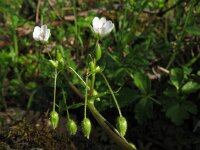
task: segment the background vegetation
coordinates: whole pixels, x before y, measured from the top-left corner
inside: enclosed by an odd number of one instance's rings
[[[91,20],[96,16],[102,17],[103,16],[113,21],[115,25],[115,31],[101,41],[103,56],[99,63],[100,66],[104,67],[104,71],[116,95],[123,112],[128,122],[128,128],[127,138],[134,142],[140,149],[189,149],[199,150],[200,146],[199,133],[198,129],[199,125],[200,107],[199,99],[200,79],[199,59],[200,55],[200,2],[197,0],[156,0],[152,1],[148,0],[105,0],[101,1],[89,0],[79,0],[75,1],[59,0],[33,0],[10,0],[6,1],[0,1],[0,109],[2,114],[11,108],[19,108],[26,111],[38,111],[42,113],[46,111],[52,107],[53,93],[53,69],[48,60],[50,56],[54,56],[58,53],[62,54],[63,59],[66,64],[74,69],[84,77],[87,64],[88,55],[93,52],[95,45],[95,39],[90,29]],[[61,109],[64,104],[62,100],[62,89],[65,89],[67,96],[67,102],[70,104],[79,103],[84,90],[78,78],[65,70],[63,73],[59,74],[57,86],[57,99],[60,107],[59,113],[64,116],[66,115],[63,109]],[[105,116],[110,122],[115,122],[116,110],[114,107],[114,103],[110,95],[102,96],[101,100],[95,103],[97,107]],[[51,36],[48,44],[41,44],[33,40],[32,33],[34,26],[43,24],[46,23],[51,30]],[[99,93],[105,92],[107,90],[105,85],[101,76],[97,76],[96,89]],[[78,121],[83,115],[82,108],[70,111],[76,116]],[[1,116],[1,128],[5,127],[5,118]],[[73,90],[75,86],[79,91]],[[17,117],[16,111],[14,116]]]

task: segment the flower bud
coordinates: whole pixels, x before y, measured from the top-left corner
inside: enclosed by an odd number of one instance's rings
[[[67,123],[67,129],[70,135],[75,135],[77,131],[77,126],[75,122],[76,121],[74,121],[71,119],[69,119]]]
[[[52,111],[50,114],[50,120],[52,124],[53,128],[53,129],[57,128],[59,120],[59,117],[57,112],[56,111]]]
[[[121,116],[117,118],[117,121],[116,126],[120,135],[123,136],[125,136],[127,129],[127,123],[126,119],[122,116]]]
[[[82,122],[82,129],[85,137],[86,136],[88,140],[91,132],[91,123],[89,119],[88,118],[84,118],[84,120]]]
[[[95,73],[97,73],[101,72],[101,69],[98,65],[95,69]]]
[[[93,90],[93,95],[96,96],[98,95],[98,93],[94,88]],[[100,98],[99,97],[95,100],[100,101]]]
[[[93,73],[95,70],[95,65],[93,61],[92,60],[89,64],[90,69]]]
[[[57,68],[58,66],[58,61],[56,60],[57,61],[51,60],[49,60],[49,61],[53,67]]]
[[[100,45],[99,44],[98,42],[96,45],[95,55],[96,57],[97,62],[99,59],[100,59],[102,54]]]

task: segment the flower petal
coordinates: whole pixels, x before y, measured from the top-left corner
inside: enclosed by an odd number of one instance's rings
[[[93,28],[97,28],[99,23],[99,18],[97,17],[95,17],[92,22],[92,24]]]
[[[34,29],[33,33],[33,37],[35,40],[39,40],[39,36],[41,32],[41,28],[38,26],[37,25]]]
[[[99,34],[103,36],[107,34],[106,28],[104,27],[100,28],[99,29]]]
[[[103,17],[99,20],[98,27],[100,28],[104,27],[103,26],[106,22],[106,18],[104,17]]]
[[[103,27],[105,28],[106,32],[106,34],[111,32],[113,30],[114,26],[114,23],[113,25],[112,20],[111,22],[110,20],[106,22]]]
[[[44,36],[44,41],[48,41],[49,38],[51,34],[50,32],[50,28],[49,30],[48,28]]]
[[[47,25],[45,24],[41,26],[41,33],[44,33],[45,34],[47,30]]]

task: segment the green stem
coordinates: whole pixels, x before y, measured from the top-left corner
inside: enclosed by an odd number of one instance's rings
[[[136,148],[134,148],[131,146],[130,145],[126,139],[118,134],[117,130],[110,124],[109,123],[98,111],[95,107],[93,103],[91,102],[87,102],[87,105],[91,112],[94,117],[100,125],[106,132],[110,137],[113,140],[123,149],[130,150],[136,150]],[[88,87],[88,89],[90,89],[83,80],[71,67],[71,71],[72,69],[74,74],[78,76],[80,80],[84,83],[85,87]],[[75,88],[71,86],[73,85],[69,85],[73,88]]]
[[[108,124],[108,121],[102,116],[101,115],[95,107],[94,104],[90,103],[88,103],[88,107],[96,120],[105,131],[107,132],[111,139],[115,141],[122,149],[127,150],[137,150],[131,146],[126,139],[118,134],[117,133],[114,127],[111,126],[113,125]]]
[[[69,67],[68,67],[81,81],[84,85],[86,87],[90,90],[90,88],[82,78],[73,68]]]
[[[54,93],[53,106],[53,111],[55,111],[56,97],[56,89],[57,75],[57,68],[55,68],[55,72],[54,81]]]
[[[93,96],[94,94],[94,89],[95,79],[96,73],[92,73],[91,85],[90,90],[90,96]],[[94,58],[94,68],[96,68],[96,60]]]
[[[108,86],[110,92],[112,96],[116,106],[118,110],[120,116],[122,116],[122,114],[119,106],[116,98],[111,87],[104,74],[102,72],[101,74],[105,81],[107,86]]]
[[[86,118],[86,110],[87,104],[88,92],[88,88],[86,87],[85,90],[85,98],[84,111],[84,118]],[[88,72],[87,70],[86,77],[86,85],[88,84]]]
[[[67,104],[66,99],[66,98],[63,88],[62,90],[63,100],[66,106],[67,118],[69,121],[70,119],[70,117]]]

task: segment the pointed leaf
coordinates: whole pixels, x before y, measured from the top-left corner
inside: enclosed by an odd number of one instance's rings
[[[170,70],[170,79],[172,83],[176,88],[178,90],[179,90],[183,81],[184,77],[184,73],[182,69],[180,68],[174,68]]]
[[[191,81],[187,82],[187,83],[183,85],[182,89],[181,89],[183,93],[187,94],[195,92],[200,89],[200,84],[197,84],[199,83],[192,81]]]
[[[134,83],[137,87],[138,88],[139,88],[142,93],[149,93],[151,90],[151,83],[150,79],[143,73],[139,72],[137,73],[136,73],[133,75]]]

